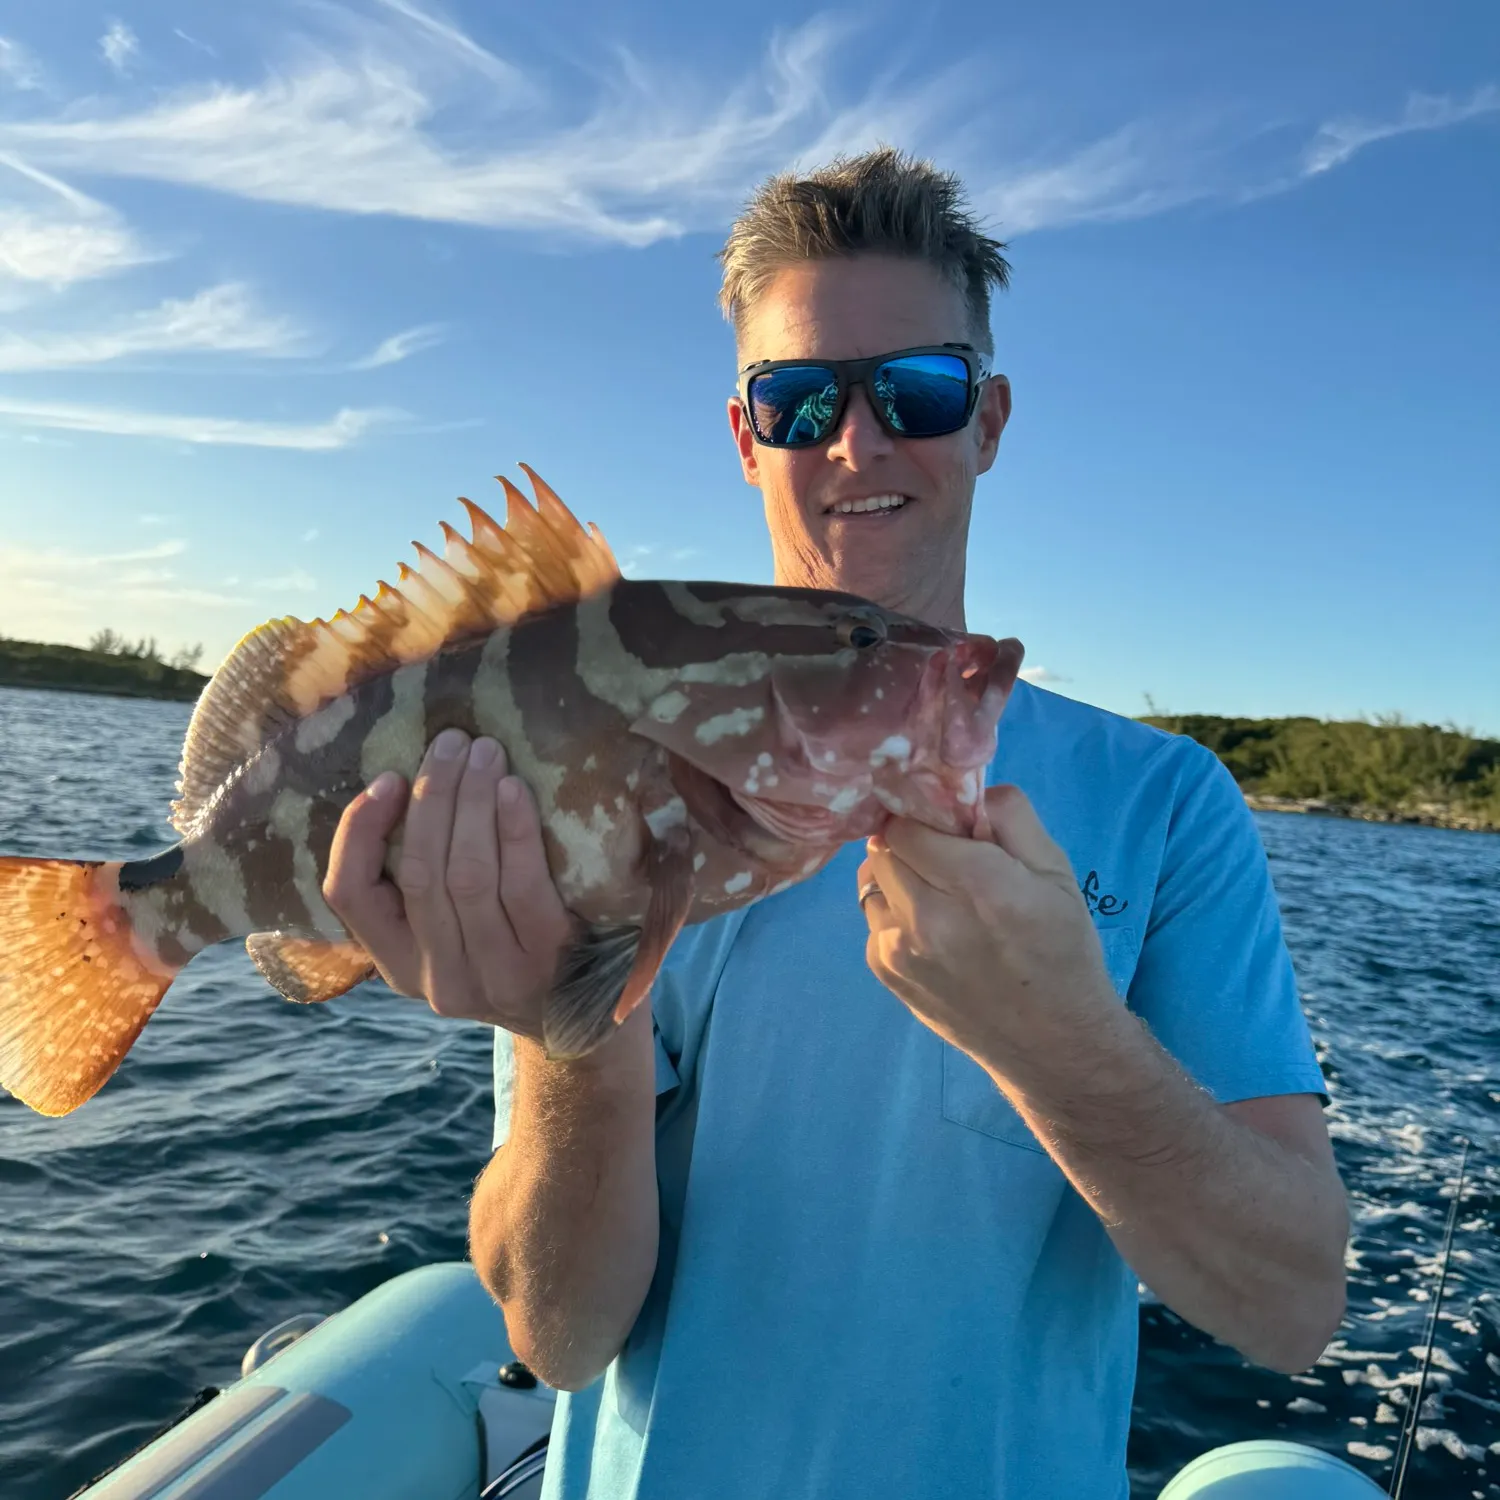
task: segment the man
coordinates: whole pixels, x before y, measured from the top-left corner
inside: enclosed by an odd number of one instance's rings
[[[1262,847],[1232,778],[1199,746],[1021,683],[1005,712],[988,801],[996,843],[951,838],[902,820],[798,887],[683,935],[646,1006],[589,1058],[550,1063],[536,1041],[543,998],[571,924],[547,875],[534,805],[492,742],[440,735],[413,787],[398,893],[379,879],[384,839],[405,804],[400,783],[383,783],[348,810],[327,895],[395,988],[496,1027],[497,1148],[472,1199],[472,1254],[524,1360],[562,1389],[546,1492],[567,1497],[1120,1497],[1136,1354],[1137,1276],[1178,1313],[1258,1362],[1291,1372],[1313,1362],[1342,1315],[1345,1206],[1320,1112],[1321,1075],[1308,1044]],[[735,226],[722,257],[740,370],[770,360],[813,361],[769,393],[745,377],[728,413],[746,480],[761,490],[780,584],[842,588],[942,625],[962,627],[967,530],[976,478],[992,465],[1011,408],[1009,383],[966,353],[963,399],[946,417],[913,403],[910,368],[815,366],[953,344],[990,353],[989,288],[1006,283],[1007,264],[966,211],[957,180],[886,150],[764,185]]]

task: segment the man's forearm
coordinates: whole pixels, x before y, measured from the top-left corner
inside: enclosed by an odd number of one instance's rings
[[[1343,1313],[1347,1208],[1335,1171],[1235,1119],[1192,1082],[1135,1018],[1122,1009],[1095,1032],[1070,1040],[1062,1066],[1021,1068],[1009,1061],[989,1070],[1080,1193],[1097,1212],[1128,1265],[1174,1311],[1257,1362],[1286,1371],[1304,1368],[1317,1358]]]
[[[515,1352],[545,1381],[560,1388],[578,1389],[597,1378],[625,1341],[648,1291],[657,1257],[658,1209],[654,1138],[654,1062],[649,1007],[641,1007],[599,1051],[578,1063],[549,1063],[537,1044],[517,1037],[515,1085],[509,1138],[478,1180],[470,1214],[471,1253],[481,1279],[502,1306]]]

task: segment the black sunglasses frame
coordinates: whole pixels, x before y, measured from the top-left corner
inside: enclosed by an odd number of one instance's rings
[[[949,435],[968,426],[986,382],[993,377],[988,356],[966,343],[948,343],[907,348],[857,360],[832,360],[809,358],[759,361],[740,370],[737,383],[740,404],[755,440],[759,445],[781,449],[811,448],[825,443],[838,431],[844,416],[850,391],[855,385],[864,385],[870,405],[883,429],[892,437],[912,440]],[[909,356],[939,354],[960,357],[967,369],[968,392],[962,421],[936,432],[913,434],[892,426],[870,383],[876,368]],[[826,432],[820,437],[797,442],[772,442],[760,436],[750,407],[749,390],[752,380],[785,368],[813,368],[829,371],[837,389],[834,409]]]

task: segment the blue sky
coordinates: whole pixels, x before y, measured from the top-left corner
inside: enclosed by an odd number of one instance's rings
[[[204,646],[208,664],[261,619],[349,606],[471,497],[500,504],[491,476],[526,459],[607,536],[635,574],[768,580],[771,566],[755,493],[743,486],[723,418],[734,350],[715,308],[715,248],[744,193],[765,172],[887,139],[958,169],[1015,263],[1014,286],[994,310],[997,361],[1015,388],[1014,422],[977,499],[968,608],[973,626],[1021,636],[1044,681],[1108,708],[1320,716],[1394,711],[1500,735],[1500,20],[1490,4],[1151,5],[763,7],[500,7],[469,0],[313,0],[234,7],[128,0],[113,9],[0,0],[0,635],[83,642],[100,627]]]

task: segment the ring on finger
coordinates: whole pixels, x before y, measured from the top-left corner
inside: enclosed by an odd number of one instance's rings
[[[879,884],[871,878],[860,883],[858,894],[859,906],[863,909],[867,900],[874,896],[883,895]]]

